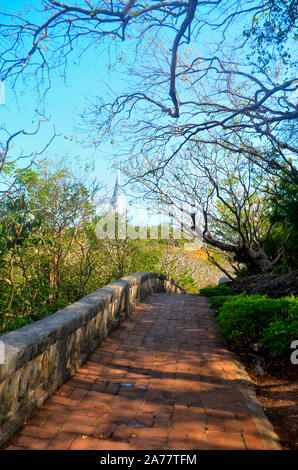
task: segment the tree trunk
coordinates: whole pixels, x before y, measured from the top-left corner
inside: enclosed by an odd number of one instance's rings
[[[205,231],[203,235],[204,241],[210,245],[218,248],[229,253],[233,253],[237,259],[237,261],[242,262],[248,265],[258,268],[259,271],[267,273],[271,271],[275,263],[270,260],[267,255],[262,245],[258,246],[254,248],[243,245],[234,245],[225,243],[215,239],[210,233]]]
[[[251,260],[252,264],[254,264],[259,267],[261,271],[266,273],[271,271],[273,267],[273,264],[268,257],[263,247],[262,246],[255,249],[249,248],[248,251],[248,255]]]

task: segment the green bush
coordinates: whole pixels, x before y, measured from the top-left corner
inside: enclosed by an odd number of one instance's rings
[[[279,299],[272,299],[259,295],[249,296],[243,295],[232,296],[225,301],[219,309],[219,313],[216,319],[223,333],[231,344],[231,345],[240,350],[248,350],[250,344],[259,342],[263,343],[266,351],[271,354],[276,355],[284,355],[291,341],[298,338],[297,323],[298,325],[298,300],[293,297],[286,297]]]
[[[293,341],[298,339],[298,317],[296,312],[296,315],[289,315],[287,318],[279,319],[271,323],[265,331],[262,341],[266,349],[270,354],[272,356],[283,356],[290,350],[290,346]]]
[[[21,317],[13,316],[9,317],[7,316],[3,318],[1,315],[0,320],[0,336],[3,334],[8,333],[8,332],[22,327],[30,323],[32,323],[33,319],[32,321],[29,317]]]
[[[204,288],[200,290],[200,294],[210,297],[222,295],[233,295],[233,293],[231,289],[227,286],[224,284],[222,284],[215,287],[210,287]]]
[[[209,301],[212,307],[217,308],[221,307],[225,302],[235,297],[235,295],[219,295],[215,296],[211,296],[209,299]]]

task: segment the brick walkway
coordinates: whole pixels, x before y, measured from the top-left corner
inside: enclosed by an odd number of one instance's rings
[[[243,388],[249,381],[248,376],[239,368],[234,356],[227,350],[217,335],[217,329],[206,299],[193,295],[178,295],[158,294],[151,297],[137,307],[125,322],[93,352],[84,366],[47,401],[30,420],[6,445],[6,449],[146,449],[269,449],[278,448],[272,429],[253,399],[250,404]]]

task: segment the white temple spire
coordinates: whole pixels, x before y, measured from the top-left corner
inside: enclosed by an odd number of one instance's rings
[[[111,213],[116,212],[120,214],[124,213],[123,212],[123,199],[121,195],[120,182],[120,170],[118,167],[117,174],[113,195],[109,203],[109,212]]]

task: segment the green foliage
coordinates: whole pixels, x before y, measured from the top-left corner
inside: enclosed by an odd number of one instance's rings
[[[186,270],[179,276],[176,279],[176,280],[181,287],[183,287],[184,290],[190,293],[194,293],[197,292],[197,284],[193,277],[192,278],[191,272],[190,270]]]
[[[264,253],[272,264],[270,271],[284,274],[298,269],[298,246],[297,242],[298,234],[298,220],[297,216],[298,210],[298,173],[293,167],[291,173],[283,174],[278,173],[279,177],[276,187],[272,185],[265,190],[269,193],[263,198],[264,208],[264,219],[262,225],[266,233],[259,247]],[[240,252],[240,255],[233,255],[233,262],[240,263],[236,271],[237,277],[244,277],[260,273],[260,266],[252,262]],[[272,151],[272,161],[269,167],[276,170],[275,165],[278,156]]]
[[[1,208],[0,229],[0,334],[40,319],[71,303],[85,293],[81,281],[83,266],[78,238],[83,236],[83,226],[93,214],[92,195],[93,188],[85,186],[75,180],[70,171],[64,168],[51,170],[43,165],[35,171],[29,170],[22,172],[14,170],[18,197],[14,199],[6,197]],[[78,291],[74,286],[79,286]]]
[[[289,352],[292,341],[297,340],[298,336],[298,316],[297,311],[295,312],[289,313],[289,315],[283,318],[280,318],[271,323],[265,331],[263,336],[262,341],[267,351],[273,356],[283,356]]]
[[[231,297],[219,307],[219,313],[216,319],[224,336],[225,336],[234,348],[241,350],[248,350],[251,344],[259,342],[263,343],[267,353],[283,356],[287,350],[292,339],[296,339],[298,315],[298,299],[291,297],[286,297],[279,299],[272,299],[259,295],[248,296],[243,294]]]
[[[291,46],[292,44],[291,40],[295,40],[296,36],[297,4],[296,0],[270,0],[266,3],[266,7],[257,15],[254,18],[252,27],[244,31],[244,36],[251,39],[252,43],[252,54],[247,56],[247,60],[251,63],[258,66],[258,70],[268,71],[268,68],[272,62],[281,62],[287,65],[295,65],[295,57],[292,56]]]
[[[274,227],[264,245],[266,251],[272,259],[282,246],[283,248],[282,258],[275,268],[275,272],[285,273],[298,269],[298,246],[297,242],[298,234],[298,220],[297,216],[298,210],[298,173],[294,172],[291,178],[281,179],[277,188],[271,198],[272,210],[270,216],[270,220]]]
[[[227,295],[231,295],[233,294],[231,289],[227,286],[224,284],[223,284],[213,287],[208,287],[200,290],[200,294],[209,297]]]
[[[100,240],[96,237],[95,227],[100,218],[96,214],[96,203],[92,196],[98,192],[96,186],[82,183],[76,180],[71,171],[64,166],[53,168],[43,165],[38,166],[36,171],[29,170],[22,173],[13,168],[10,169],[17,181],[18,197],[4,200],[0,214],[0,335],[45,317],[122,276],[141,271],[153,271],[163,273],[175,279],[187,292],[196,292],[198,283],[193,274],[193,267],[180,245],[184,240],[140,240],[128,239]]]
[[[209,301],[212,307],[217,308],[221,307],[224,303],[234,297],[234,293],[233,295],[229,295],[225,294],[226,295],[220,295],[210,296]]]
[[[5,318],[5,321],[2,320],[0,324],[1,329],[0,330],[0,334],[4,334],[9,332],[10,331],[20,328],[28,324],[33,322],[33,320],[26,316],[17,316],[13,315],[13,316]]]

